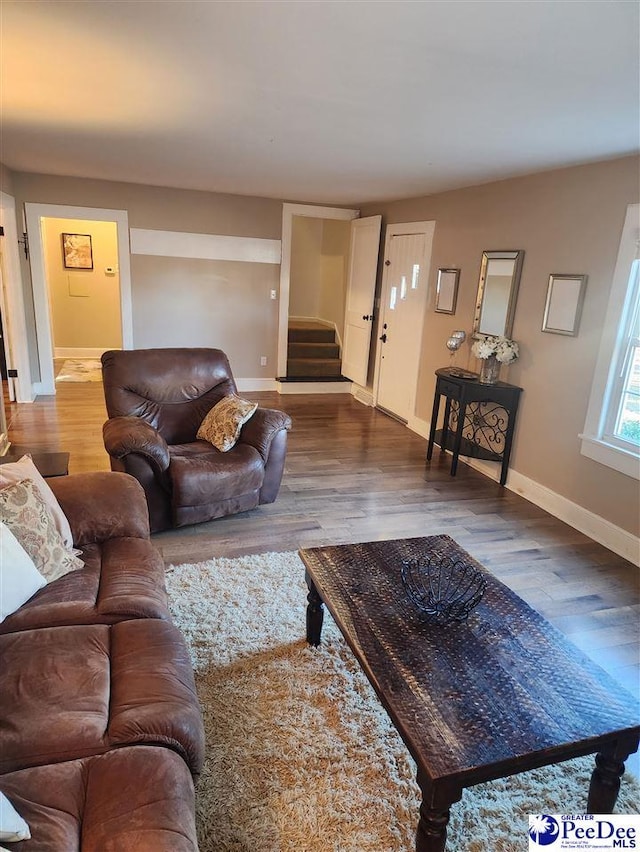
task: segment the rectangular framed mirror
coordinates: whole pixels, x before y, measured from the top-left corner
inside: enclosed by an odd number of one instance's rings
[[[586,286],[587,275],[569,275],[551,274],[549,280],[542,328],[544,332],[573,336],[577,335]]]
[[[524,254],[524,250],[514,250],[510,251],[483,251],[473,329],[474,334],[479,335],[501,336],[510,337],[512,330]]]
[[[460,269],[448,268],[439,268],[438,273],[436,292],[435,312],[449,314],[455,314],[456,308],[459,281]]]

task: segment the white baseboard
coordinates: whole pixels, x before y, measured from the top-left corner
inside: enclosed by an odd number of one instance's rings
[[[290,315],[288,320],[295,322],[314,322],[326,326],[326,327],[335,329],[335,323],[315,316],[298,316]]]
[[[429,437],[430,424],[425,420],[412,416],[406,425],[414,432],[420,435],[426,439]]]
[[[507,487],[594,540],[636,565],[640,567],[640,539],[632,534],[601,517],[514,470],[510,470]]]
[[[371,391],[364,387],[355,383],[352,383],[351,388],[351,393],[354,398],[361,403],[369,407],[374,407],[374,402],[373,395]]]
[[[120,348],[118,347],[89,347],[85,348],[77,347],[55,347],[54,352],[54,358],[88,358],[99,359],[105,351],[108,351],[112,348]]]
[[[275,379],[271,378],[266,379],[262,378],[242,378],[236,379],[236,383],[238,390],[243,392],[258,391],[273,391],[277,390],[277,383]]]
[[[276,381],[278,393],[283,395],[306,394],[351,394],[352,383],[348,382],[316,382],[312,381],[290,382],[280,382]]]
[[[537,482],[510,467],[505,487],[521,496],[577,530],[640,568],[640,539],[632,534]],[[460,456],[460,461],[495,481],[499,481],[501,467],[497,464]],[[410,429],[428,440],[430,424],[418,418],[412,418],[407,425]]]

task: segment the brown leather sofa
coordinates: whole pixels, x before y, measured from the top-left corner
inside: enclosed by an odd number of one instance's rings
[[[20,841],[20,852],[61,852],[111,850],[145,852],[197,852],[193,779],[201,770],[204,752],[204,732],[188,651],[168,612],[162,560],[150,541],[147,509],[142,488],[127,474],[93,473],[48,480],[71,524],[75,545],[81,549],[85,566],[48,584],[0,625],[0,788],[30,826],[31,840]]]
[[[103,429],[105,447],[110,457],[112,470],[129,472],[142,484],[147,497],[152,531],[193,524],[248,510],[276,499],[283,474],[290,418],[283,411],[259,408],[243,427],[239,440],[232,449],[223,453],[195,435],[209,410],[225,396],[236,392],[236,385],[226,356],[221,350],[202,348],[167,348],[105,352],[102,357],[103,386],[109,419]]]

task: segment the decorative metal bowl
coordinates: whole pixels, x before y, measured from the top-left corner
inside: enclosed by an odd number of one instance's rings
[[[403,561],[401,571],[402,581],[408,596],[420,611],[422,617],[425,621],[442,625],[464,621],[481,599],[486,589],[486,579],[479,571],[463,559],[440,554]]]

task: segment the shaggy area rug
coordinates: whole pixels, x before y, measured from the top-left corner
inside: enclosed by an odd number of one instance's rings
[[[413,852],[420,799],[411,758],[329,615],[325,617],[322,647],[311,650],[304,641],[306,597],[303,566],[297,554],[289,551],[169,567],[167,577],[173,615],[190,646],[206,731],[206,764],[197,788],[197,822],[201,852]],[[453,852],[513,852],[528,848],[528,814],[583,813],[593,760],[589,757],[470,788],[452,809],[447,848]],[[624,778],[616,811],[636,814],[640,809],[640,785],[630,776]]]
[[[97,359],[67,359],[63,363],[60,371],[56,377],[56,382],[102,382],[101,362]]]

